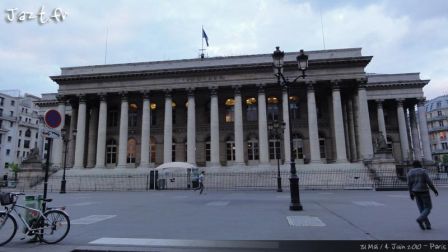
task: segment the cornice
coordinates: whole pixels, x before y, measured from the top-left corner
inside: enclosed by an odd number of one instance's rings
[[[384,82],[370,83],[366,83],[366,85],[365,85],[367,89],[384,88],[393,87],[407,87],[412,86],[423,87],[429,83],[429,80],[417,80],[415,81],[396,81]]]

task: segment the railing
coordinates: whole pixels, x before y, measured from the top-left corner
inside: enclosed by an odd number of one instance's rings
[[[394,170],[352,169],[331,169],[299,170],[298,173],[301,190],[351,190],[355,189],[380,190],[407,190],[406,177],[407,167],[398,167]],[[192,189],[198,184],[194,178],[185,174],[172,174],[165,176],[146,173],[139,174],[135,173],[127,175],[94,175],[66,176],[66,192],[85,191],[139,191],[162,190],[187,190]],[[207,190],[220,191],[233,190],[237,191],[246,190],[266,190],[275,191],[277,187],[277,171],[265,171],[261,172],[206,172],[204,185]],[[27,191],[43,191],[43,177],[35,176],[31,177],[20,177],[15,188],[2,188],[2,190]],[[428,173],[436,186],[448,186],[448,177],[446,172],[439,171],[434,168],[429,168]],[[59,192],[62,176],[51,175],[48,182],[48,192]],[[282,186],[284,190],[289,190],[289,172],[283,170],[280,174],[282,179]]]

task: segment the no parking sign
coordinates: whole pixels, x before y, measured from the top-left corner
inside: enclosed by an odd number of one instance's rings
[[[45,127],[42,131],[42,132],[46,137],[51,138],[60,138],[61,134],[60,130],[56,129],[61,125],[62,119],[61,115],[58,110],[51,109],[46,112],[44,116]]]

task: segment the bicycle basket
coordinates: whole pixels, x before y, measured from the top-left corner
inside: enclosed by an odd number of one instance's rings
[[[3,206],[13,204],[14,198],[12,194],[10,193],[1,192],[0,195],[0,204]]]

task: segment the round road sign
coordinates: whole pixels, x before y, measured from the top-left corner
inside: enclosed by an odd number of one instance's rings
[[[60,126],[62,119],[61,115],[58,110],[51,109],[46,112],[44,118],[45,124],[50,128],[56,128]]]

